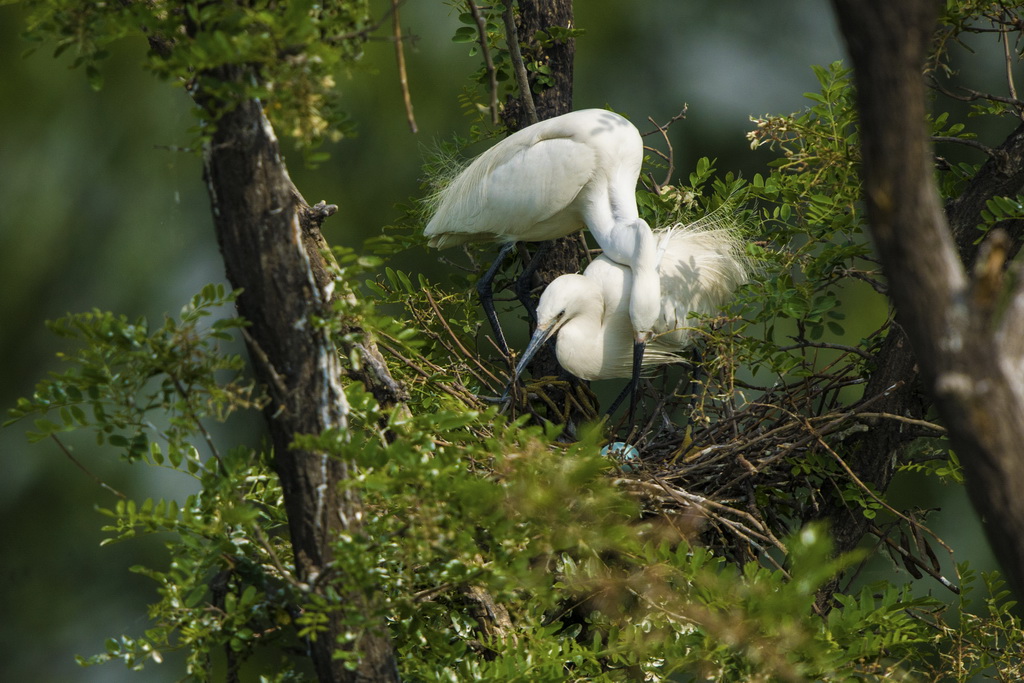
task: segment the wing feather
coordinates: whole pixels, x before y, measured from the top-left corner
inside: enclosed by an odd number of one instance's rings
[[[437,211],[424,230],[432,246],[442,247],[474,240],[510,239],[536,241],[563,236],[583,227],[579,213],[570,206],[593,175],[596,164],[596,153],[585,142],[560,130],[535,130],[520,131],[531,135],[514,134],[480,155],[441,192]]]

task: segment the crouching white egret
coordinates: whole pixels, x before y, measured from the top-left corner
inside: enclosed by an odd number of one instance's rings
[[[497,259],[477,284],[481,301],[502,352],[509,353],[493,307],[492,281],[503,260],[517,241],[544,241],[561,238],[585,226],[589,228],[607,258],[631,268],[634,281],[639,284],[628,309],[637,342],[641,344],[651,338],[660,303],[655,240],[650,227],[638,215],[634,192],[643,160],[643,144],[638,130],[622,116],[606,110],[587,109],[548,119],[517,131],[478,156],[438,194],[435,213],[424,229],[430,246],[442,248],[472,241],[492,240],[504,243]],[[519,280],[523,284],[538,266],[539,249]],[[526,291],[520,287],[519,298],[527,303]]]
[[[535,353],[550,339],[556,338],[556,359],[564,369],[580,379],[595,380],[630,377],[635,391],[641,360],[634,352],[634,332],[629,313],[629,302],[640,285],[629,268],[602,256],[594,260],[582,274],[565,274],[552,281],[542,294],[537,309],[538,323],[537,328],[515,370],[510,386],[516,381]],[[642,357],[642,366],[646,369],[683,360],[677,353],[689,346],[693,338],[693,322],[687,320],[690,314],[713,315],[723,307],[737,287],[747,280],[747,264],[740,241],[732,227],[706,228],[700,221],[694,225],[673,227],[654,233],[662,254],[657,269],[660,296],[658,316],[653,326],[653,334]]]

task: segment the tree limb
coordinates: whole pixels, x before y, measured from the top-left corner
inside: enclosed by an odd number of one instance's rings
[[[243,291],[238,300],[239,313],[249,322],[250,353],[262,361],[253,365],[257,378],[269,387],[272,400],[265,413],[274,447],[274,465],[282,484],[298,578],[311,591],[327,596],[325,583],[316,581],[332,569],[333,543],[339,533],[359,533],[362,507],[358,494],[339,485],[350,476],[351,464],[325,454],[292,447],[296,436],[330,431],[345,439],[347,411],[338,352],[326,331],[314,321],[329,315],[333,280],[327,250],[317,224],[333,211],[325,205],[308,208],[290,180],[275,137],[258,101],[248,99],[221,116],[204,154],[205,172],[218,240],[230,282]],[[347,595],[329,611],[326,629],[309,645],[320,681],[397,681],[397,667],[384,624],[376,619],[365,595]],[[355,643],[347,643],[343,615],[354,612],[369,624]],[[354,672],[333,656],[336,648],[356,648],[361,656]],[[221,80],[247,78],[242,68],[224,67],[211,75]],[[220,111],[220,103],[206,102],[204,92],[195,92],[196,100],[205,110]]]
[[[1020,364],[1022,339],[1004,340],[996,333],[984,291],[1002,287],[1001,256],[995,254],[971,280],[961,258],[974,256],[963,225],[951,228],[934,184],[928,133],[925,123],[925,88],[921,70],[935,25],[938,4],[930,0],[832,0],[855,68],[863,161],[862,174],[872,236],[888,279],[898,319],[918,361],[923,388],[933,398],[965,469],[971,499],[983,519],[992,546],[1017,596],[1024,595],[1024,505],[1018,493],[1024,486],[1024,461],[1019,456],[1024,437],[1024,391],[1020,375],[1005,371]],[[977,197],[963,208],[968,215],[979,205]],[[1020,305],[1021,294],[1014,291],[1010,308]],[[990,158],[978,176],[992,173]],[[1000,168],[996,176],[1016,176]],[[1012,144],[1020,128],[1003,145]]]

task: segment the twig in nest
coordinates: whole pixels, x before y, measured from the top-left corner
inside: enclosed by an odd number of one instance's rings
[[[684,507],[695,507],[706,515],[708,519],[721,524],[743,541],[757,548],[758,553],[764,552],[767,546],[773,546],[783,552],[787,552],[785,545],[777,539],[765,523],[749,513],[715,501],[709,498],[688,492],[684,489],[670,485],[656,476],[652,476],[650,481],[628,480],[629,484],[646,492],[650,495],[664,494]]]
[[[430,291],[425,292],[431,307],[438,319],[450,337],[458,347],[464,358],[475,358],[465,347],[462,343],[461,339],[456,335],[449,325]],[[501,382],[481,363],[477,362],[477,367],[479,367],[496,386],[500,386]]]

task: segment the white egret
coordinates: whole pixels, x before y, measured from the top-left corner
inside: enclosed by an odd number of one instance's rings
[[[538,321],[537,329],[516,368],[512,380],[513,384],[537,351],[551,338],[556,338],[556,356],[562,368],[580,379],[593,380],[631,377],[634,384],[637,379],[636,358],[633,353],[633,330],[629,313],[629,303],[639,285],[629,268],[602,256],[594,260],[582,274],[567,274],[554,279],[543,292],[537,309]],[[659,312],[641,364],[647,369],[684,360],[677,354],[692,342],[694,330],[689,314],[713,315],[723,307],[734,291],[747,277],[747,264],[740,241],[731,227],[717,226],[709,229],[699,222],[689,226],[677,226],[654,233],[662,253],[657,269],[660,286]]]
[[[472,241],[492,240],[504,243],[497,259],[478,283],[480,299],[503,352],[508,350],[493,307],[491,283],[501,263],[517,241],[545,241],[563,237],[586,225],[602,249],[605,257],[631,268],[636,287],[629,308],[635,339],[642,354],[643,343],[651,338],[660,303],[655,240],[650,227],[638,215],[634,192],[643,160],[643,145],[639,132],[628,120],[612,112],[590,108],[538,122],[512,134],[475,158],[438,196],[436,211],[424,230],[430,246],[442,248]],[[531,275],[537,264],[536,254],[522,277]],[[525,304],[525,292],[518,292]]]

